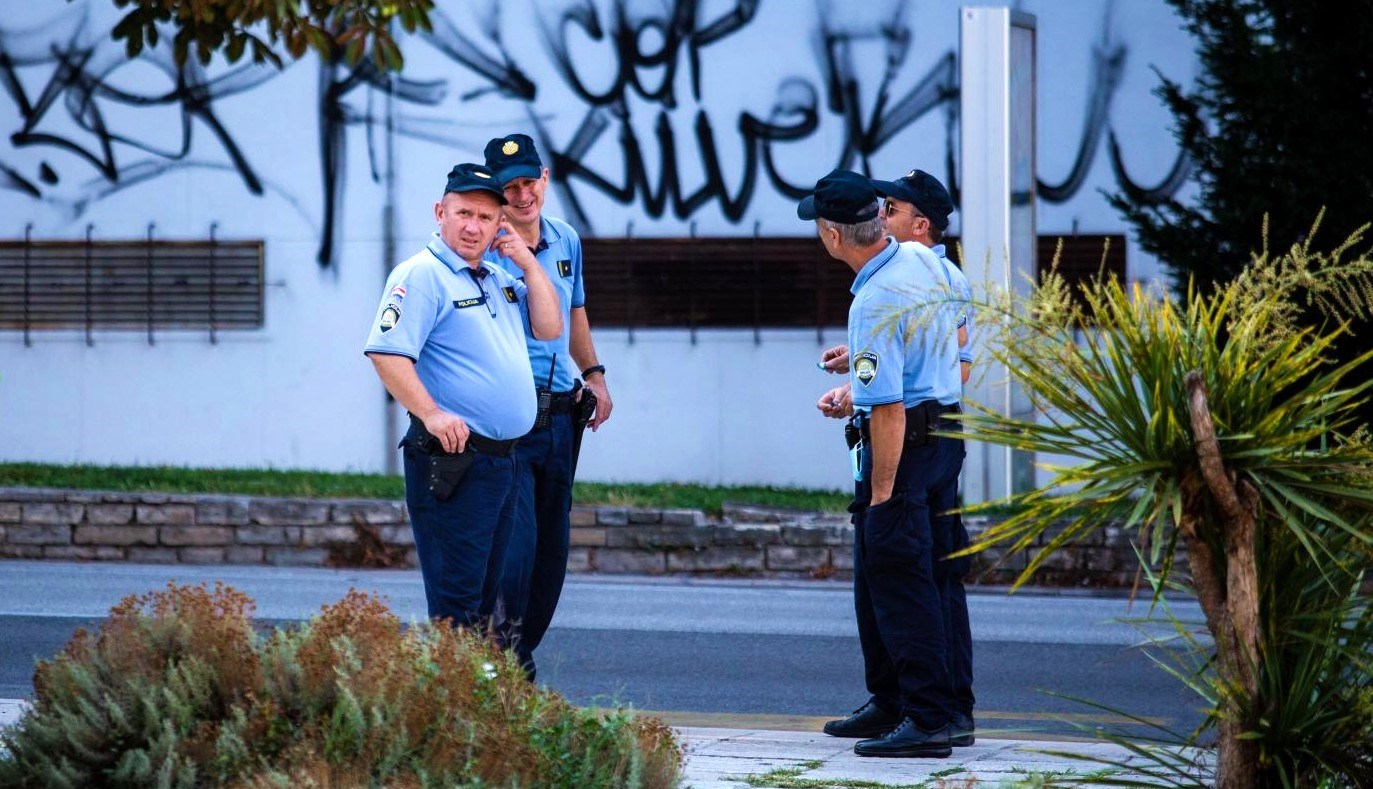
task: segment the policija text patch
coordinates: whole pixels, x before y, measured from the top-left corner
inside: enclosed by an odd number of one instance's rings
[[[858,355],[854,363],[854,372],[857,379],[864,387],[868,386],[876,377],[879,364],[879,356],[872,352],[863,352]]]

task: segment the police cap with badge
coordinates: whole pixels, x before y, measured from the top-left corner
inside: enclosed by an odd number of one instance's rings
[[[916,169],[894,181],[875,180],[871,182],[879,195],[896,199],[911,204],[925,216],[941,232],[947,229],[949,222],[949,214],[955,211],[950,194],[939,180],[923,170]]]
[[[500,184],[504,185],[517,178],[540,178],[543,172],[543,164],[532,139],[527,135],[518,133],[492,139],[487,144],[484,150],[486,167],[490,169]]]
[[[504,196],[503,190],[495,175],[489,167],[480,164],[470,163],[463,163],[454,166],[450,171],[447,177],[444,193],[459,192],[485,191],[496,196],[501,206],[509,203]]]

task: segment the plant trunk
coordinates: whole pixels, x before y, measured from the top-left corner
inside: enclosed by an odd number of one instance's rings
[[[1217,778],[1217,789],[1251,789],[1260,783],[1258,743],[1240,738],[1252,724],[1243,711],[1245,700],[1252,708],[1257,706],[1260,645],[1259,606],[1255,544],[1257,496],[1251,487],[1234,479],[1224,466],[1207,402],[1207,392],[1200,372],[1188,372],[1189,406],[1195,450],[1207,489],[1223,515],[1219,522],[1224,555],[1219,557],[1198,529],[1200,519],[1196,513],[1180,524],[1187,544],[1193,581],[1217,649],[1217,671],[1220,678],[1220,708]]]

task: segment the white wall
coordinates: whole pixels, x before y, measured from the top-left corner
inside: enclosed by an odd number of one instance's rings
[[[650,191],[657,193],[670,166],[684,197],[707,183],[694,125],[709,120],[726,193],[742,205],[733,222],[715,197],[678,216],[671,200],[656,212],[641,191],[614,198],[565,166],[549,196],[548,212],[580,219],[587,234],[657,236],[749,234],[757,221],[766,236],[811,233],[758,158],[748,199],[741,114],[789,124],[813,106],[817,126],[800,139],[771,145],[778,178],[803,188],[838,164],[890,178],[918,165],[948,180],[945,158],[958,133],[947,104],[903,121],[881,146],[854,141],[828,89],[829,65],[821,41],[826,31],[846,41],[833,64],[857,86],[857,120],[869,132],[882,89],[887,118],[957,46],[957,3],[931,1],[854,3],[763,0],[743,28],[699,48],[699,96],[694,92],[687,44],[676,51],[672,104],[646,96],[664,83],[663,66],[623,65],[612,44],[560,19],[573,2],[514,0],[438,4],[453,24],[434,39],[405,40],[407,97],[393,101],[394,162],[384,145],[388,107],[384,92],[360,85],[345,95],[337,249],[327,267],[316,263],[324,226],[319,64],[313,55],[283,70],[214,63],[207,71],[213,113],[264,189],[257,195],[203,117],[191,117],[188,152],[179,158],[184,110],[155,54],[127,64],[107,33],[118,15],[107,0],[79,0],[70,4],[10,4],[0,25],[0,42],[30,103],[53,85],[59,100],[26,119],[13,92],[0,97],[0,237],[19,239],[30,221],[37,239],[80,239],[89,221],[97,239],[135,239],[154,221],[158,238],[204,238],[215,221],[220,239],[266,239],[266,326],[259,332],[221,332],[214,347],[205,333],[160,333],[150,348],[141,333],[97,332],[91,349],[80,332],[36,332],[29,348],[18,330],[0,330],[0,460],[382,470],[386,463],[382,394],[360,350],[387,268],[417,249],[433,226],[430,206],[453,162],[478,159],[489,136],[534,128],[547,161],[566,151],[589,115],[609,123],[576,162],[616,187],[627,185],[624,131],[635,133]],[[582,478],[846,486],[847,460],[838,447],[837,426],[815,416],[813,402],[832,380],[814,369],[815,332],[766,331],[756,346],[751,332],[702,332],[693,346],[686,332],[602,330],[596,334],[617,406],[615,418],[586,444]],[[1040,180],[1063,182],[1078,155],[1090,107],[1094,50],[1128,53],[1103,123],[1119,137],[1127,172],[1141,185],[1160,181],[1178,156],[1149,65],[1186,84],[1196,69],[1191,43],[1163,3],[1045,0],[1018,4],[1039,17]],[[1125,232],[1097,190],[1117,188],[1102,136],[1086,149],[1095,156],[1085,178],[1066,203],[1039,202],[1039,232]],[[84,91],[56,80],[52,48],[92,53],[86,74],[102,84],[154,100],[147,105],[96,92],[117,178],[50,140],[18,145],[10,135],[25,128],[58,137],[102,160],[102,137],[80,113]],[[589,93],[612,91],[617,73],[636,75],[645,91],[622,85],[615,113],[580,96],[556,67],[549,44],[562,41]],[[381,215],[390,199],[396,209],[397,260],[384,259]],[[534,91],[533,99],[497,88],[507,56]],[[677,3],[625,1],[631,21],[663,14]],[[699,29],[741,4],[701,0]],[[1131,248],[1131,277],[1156,279],[1157,265]],[[673,129],[675,155],[662,151],[655,129],[661,117]],[[614,26],[611,0],[593,0],[603,26]],[[637,38],[651,54],[664,39],[650,28]],[[441,51],[446,36],[467,64]],[[587,303],[595,321],[595,281]]]

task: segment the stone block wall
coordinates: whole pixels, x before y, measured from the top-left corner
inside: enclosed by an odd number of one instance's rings
[[[0,558],[131,561],[148,563],[251,564],[322,566],[329,562],[332,550],[359,540],[359,528],[371,529],[385,543],[414,548],[403,503],[390,501],[277,499],[235,495],[195,495],[131,492],[110,492],[0,487]]]
[[[413,540],[403,501],[328,500],[19,488],[0,488],[0,558],[47,559],[173,563],[332,566],[415,566]],[[695,510],[614,507],[573,507],[569,571],[615,574],[687,574],[729,577],[851,578],[853,563],[853,530],[846,515],[826,515],[727,505],[720,519]],[[1090,542],[1063,549],[1039,571],[1036,582],[1056,586],[1123,586],[1133,582],[1137,563],[1126,533],[1107,527]],[[994,549],[974,556],[973,577],[982,583],[1010,583],[1029,562],[1029,555]],[[981,520],[968,522],[974,538],[987,524]]]

